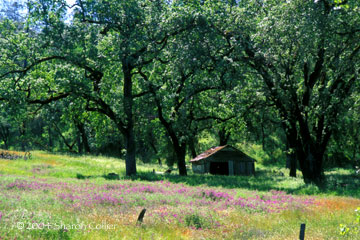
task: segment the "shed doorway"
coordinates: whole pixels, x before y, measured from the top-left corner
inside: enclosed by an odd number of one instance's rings
[[[210,162],[210,174],[219,175],[229,175],[229,169],[228,162]]]

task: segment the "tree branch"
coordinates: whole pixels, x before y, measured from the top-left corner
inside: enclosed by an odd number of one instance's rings
[[[56,96],[52,96],[47,99],[42,99],[28,100],[27,102],[31,104],[39,104],[44,105],[52,102],[55,101],[68,97],[71,94],[69,93],[60,93],[60,94]]]
[[[96,98],[92,96],[87,94],[83,94],[84,98],[88,100],[88,104],[87,103],[86,109],[87,111],[98,112],[107,116],[116,123],[116,124],[118,128],[121,132],[122,134],[126,134],[127,130],[124,123],[116,116],[116,114],[106,102],[102,99],[100,97]],[[89,101],[91,101],[95,103],[99,106],[99,108],[95,107],[91,107],[88,105],[89,103]]]
[[[232,119],[236,117],[237,116],[233,115],[226,118],[223,118],[215,116],[206,116],[192,119],[195,121],[201,121],[213,119],[211,120],[217,120],[221,122],[225,122]]]

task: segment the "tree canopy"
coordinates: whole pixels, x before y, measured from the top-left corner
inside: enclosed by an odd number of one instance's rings
[[[199,149],[205,150],[198,142],[207,134],[219,139],[220,144],[232,143],[237,144],[245,141],[259,142],[269,154],[276,148],[280,148],[290,161],[291,175],[296,177],[296,168],[300,166],[305,182],[323,182],[323,170],[334,154],[335,145],[342,146],[344,154],[354,164],[360,153],[357,135],[359,126],[358,121],[360,45],[360,3],[355,0],[308,0],[280,1],[274,0],[216,1],[168,1],[156,0],[106,1],[78,0],[71,6],[64,0],[31,0],[4,4],[0,13],[0,97],[2,108],[0,116],[0,137],[4,148],[37,148],[78,152],[112,152],[126,157],[126,175],[136,174],[136,158],[148,159],[147,154],[161,162],[161,158],[175,158],[180,175],[187,175],[186,156],[188,151],[193,158]]]

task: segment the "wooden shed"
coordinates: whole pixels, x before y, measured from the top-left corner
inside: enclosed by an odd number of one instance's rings
[[[229,145],[221,146],[214,147],[202,153],[190,161],[192,164],[192,168],[194,173],[199,173],[203,174],[206,173],[222,175],[250,175],[255,174],[255,160],[247,155],[241,151]]]

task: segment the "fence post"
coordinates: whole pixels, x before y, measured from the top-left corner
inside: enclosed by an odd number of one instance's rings
[[[300,234],[299,238],[300,240],[304,240],[305,236],[305,223],[303,223],[302,225],[301,223],[300,230]]]
[[[146,211],[145,207],[140,213],[137,220],[137,225],[141,224],[143,221],[144,216]]]

